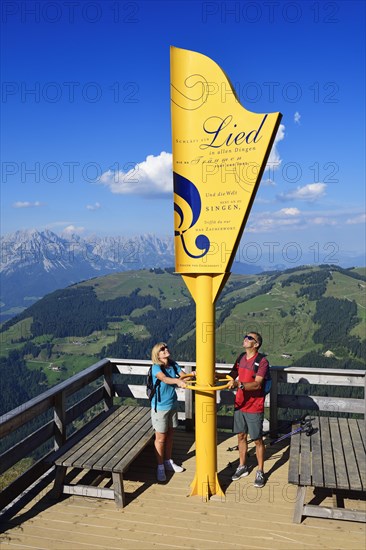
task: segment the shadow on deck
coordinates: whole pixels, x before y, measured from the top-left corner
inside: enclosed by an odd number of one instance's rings
[[[137,550],[177,548],[208,549],[300,549],[320,548],[365,549],[365,524],[307,517],[300,525],[293,524],[292,519],[296,494],[296,486],[288,484],[288,441],[267,448],[266,464],[267,482],[263,490],[253,487],[256,465],[254,447],[250,446],[248,462],[250,475],[236,482],[230,481],[238,463],[238,453],[228,449],[236,445],[236,438],[229,433],[218,432],[218,466],[219,478],[225,497],[213,497],[209,502],[203,502],[201,497],[188,497],[195,470],[194,434],[177,429],[173,457],[187,469],[181,474],[168,475],[167,483],[156,483],[153,446],[149,445],[131,465],[125,477],[126,507],[118,510],[114,501],[78,496],[64,496],[56,502],[50,497],[51,481],[12,517],[2,524],[1,548],[31,548],[50,550],[132,549]],[[80,478],[82,472],[73,470],[68,473],[69,481]],[[365,508],[365,501],[357,501],[360,510]],[[108,480],[100,482],[105,486]],[[325,503],[330,499],[325,495]]]

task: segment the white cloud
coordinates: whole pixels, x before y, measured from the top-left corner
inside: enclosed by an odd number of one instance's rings
[[[322,228],[344,228],[346,224],[361,224],[366,222],[366,213],[360,213],[359,209],[353,211],[352,209],[326,210],[301,210],[295,207],[281,209],[276,211],[265,211],[257,212],[250,216],[245,232],[254,234],[269,233],[273,233],[284,231],[305,231],[312,230],[316,226],[318,231]]]
[[[44,206],[42,205],[44,204],[38,201],[33,202],[25,201],[18,201],[12,204],[13,208],[31,208]]]
[[[112,193],[117,194],[143,195],[147,196],[166,195],[173,192],[172,161],[172,154],[164,151],[157,156],[148,155],[145,161],[137,164],[131,169],[125,172],[123,171],[114,172],[111,170],[104,172],[100,178],[98,183],[107,186]],[[278,143],[284,139],[285,133],[285,126],[281,124],[278,130],[270,155],[267,165],[267,169],[274,170],[280,166],[281,161],[277,147]],[[266,185],[275,185],[272,178],[268,177],[265,181]],[[94,209],[89,205],[86,207],[91,210]]]
[[[251,222],[248,227],[245,231],[248,233],[269,233],[273,234],[274,231],[294,229],[301,228],[304,226],[304,221],[299,218],[279,218],[266,216],[265,218],[260,219],[256,219],[255,223],[251,224]]]
[[[300,125],[301,124],[300,121],[301,117],[300,113],[296,111],[294,115],[294,121],[295,123]]]
[[[302,187],[297,187],[297,189],[293,191],[287,193],[283,193],[277,196],[278,199],[282,201],[299,200],[310,202],[314,202],[325,195],[326,184],[322,183],[311,183],[313,184],[308,184]]]
[[[267,179],[262,181],[261,184],[262,185],[273,187],[277,185],[275,183],[271,178],[267,178]]]
[[[282,161],[281,160],[277,147],[279,142],[283,140],[285,136],[285,126],[281,123],[277,132],[271,152],[267,163],[267,168],[265,169],[273,170],[278,169]]]
[[[109,170],[102,175],[99,183],[103,184],[109,188],[111,192],[116,194],[157,195],[165,194],[173,192],[172,159],[172,153],[162,152],[158,156],[148,155],[145,161],[137,164],[130,170],[126,172],[121,171],[117,172],[113,172]]]
[[[71,221],[54,221],[56,222],[48,223],[45,227],[46,229],[50,229],[58,227],[62,227],[66,225],[72,225],[73,222]]]
[[[352,218],[350,218],[346,220],[346,224],[350,225],[361,224],[362,224],[366,222],[366,214],[364,213],[365,214],[361,214]]]
[[[70,226],[65,227],[62,232],[63,234],[70,235],[78,233],[83,233],[85,229],[84,227],[77,227],[73,225],[68,225]]]
[[[98,202],[97,202],[93,205],[88,204],[86,207],[86,209],[91,210],[89,211],[94,211],[100,209],[101,207],[100,203]]]
[[[300,210],[297,208],[283,208],[277,213],[287,216],[295,216],[300,214]]]
[[[251,222],[249,218],[249,225],[246,230],[246,232],[253,233],[265,233],[283,229],[302,228],[306,222],[301,212],[298,208],[284,208],[274,212],[264,212],[256,213],[255,217],[255,221]]]
[[[333,226],[337,225],[337,223],[334,219],[325,217],[323,216],[317,216],[311,220],[311,223],[315,225],[328,226]]]

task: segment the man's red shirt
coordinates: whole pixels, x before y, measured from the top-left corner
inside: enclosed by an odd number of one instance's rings
[[[258,352],[254,356],[248,359],[245,353],[235,365],[231,375],[235,374],[236,369],[239,382],[247,383],[254,381],[257,375],[262,377],[265,379],[270,365],[264,356],[260,361],[257,373],[256,374],[254,365]],[[264,404],[265,398],[263,388],[256,390],[243,390],[238,388],[235,399],[235,410],[239,409],[244,412],[253,413],[260,413],[264,412]]]

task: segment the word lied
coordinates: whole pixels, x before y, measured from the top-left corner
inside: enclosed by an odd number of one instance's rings
[[[253,129],[248,132],[241,131],[236,133],[234,129],[237,128],[237,124],[232,124],[232,132],[227,133],[231,126],[233,116],[229,115],[223,119],[221,117],[215,116],[210,117],[204,122],[203,127],[204,132],[213,136],[211,142],[207,144],[201,144],[199,149],[216,148],[220,148],[224,146],[228,147],[234,144],[239,145],[244,142],[248,144],[253,143],[257,143],[261,138],[260,133],[268,115],[266,114],[263,118],[258,128],[257,129]]]

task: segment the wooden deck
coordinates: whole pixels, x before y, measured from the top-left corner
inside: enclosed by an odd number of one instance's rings
[[[366,492],[365,420],[330,417],[314,417],[303,427],[303,431],[292,435],[291,442],[289,469],[289,482],[298,486],[298,496],[294,514],[294,523],[300,523],[303,516],[323,517],[366,522],[366,514],[359,510],[344,509],[342,505],[342,493],[355,494],[357,500]],[[318,504],[312,505],[305,505],[307,487],[320,488],[328,488],[333,492],[334,505],[330,508]]]
[[[297,487],[287,483],[289,446],[287,441],[267,449],[266,472],[270,474],[266,486],[262,489],[253,488],[254,472],[237,482],[231,482],[231,476],[237,464],[237,451],[230,452],[228,448],[236,445],[236,438],[229,434],[219,433],[218,464],[220,482],[226,493],[225,498],[214,498],[209,502],[202,502],[201,497],[189,497],[189,486],[194,477],[195,463],[193,434],[177,430],[174,457],[178,462],[182,461],[186,469],[184,473],[171,475],[165,484],[157,484],[155,480],[155,463],[152,445],[146,447],[125,475],[126,507],[118,510],[113,501],[66,495],[58,502],[52,501],[50,497],[51,484],[3,526],[0,549],[33,548],[39,550],[80,550],[121,549],[125,550],[174,549],[218,549],[222,550],[257,549],[280,550],[320,549],[337,549],[364,550],[366,539],[365,525],[361,523],[306,517],[299,526],[292,522]],[[250,446],[249,468],[255,468],[254,448]],[[356,503],[360,510],[365,510],[365,500]]]

